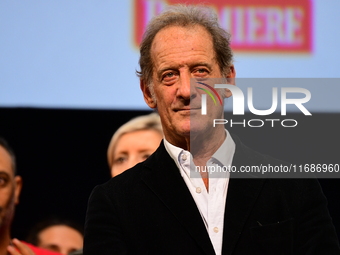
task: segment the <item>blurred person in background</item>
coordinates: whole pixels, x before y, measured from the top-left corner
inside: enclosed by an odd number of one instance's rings
[[[15,155],[13,151],[6,141],[6,140],[0,137],[0,255],[53,255],[53,254],[57,255],[58,253],[51,252],[46,250],[35,247],[33,245],[20,241],[16,238],[12,239],[10,233],[11,226],[15,211],[15,207],[19,202],[19,198],[22,186],[22,178],[16,174],[16,166]]]
[[[82,249],[83,245],[83,232],[82,228],[72,221],[60,219],[56,217],[52,217],[37,223],[31,230],[26,240],[28,242],[38,247],[57,252],[64,255],[67,255],[71,253]]]
[[[162,128],[159,115],[155,112],[150,114],[136,117],[121,126],[114,134],[111,139],[107,152],[108,163],[111,170],[111,176],[113,177],[132,167],[138,163],[143,161],[151,155],[158,147],[163,137]]]

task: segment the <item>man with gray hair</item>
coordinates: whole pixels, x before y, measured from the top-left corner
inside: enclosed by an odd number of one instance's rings
[[[203,7],[178,5],[173,7],[156,17],[150,22],[144,35],[140,50],[140,86],[147,104],[159,112],[164,134],[164,139],[157,151],[146,160],[104,184],[96,187],[89,200],[85,230],[84,255],[101,254],[218,254],[340,254],[337,238],[326,205],[326,201],[316,180],[312,179],[305,180],[258,178],[248,178],[234,179],[226,173],[222,173],[218,178],[212,178],[207,171],[200,171],[194,177],[194,170],[206,167],[219,167],[267,164],[283,164],[283,162],[260,154],[243,145],[237,137],[232,135],[221,125],[212,128],[213,119],[223,119],[224,115],[223,105],[213,105],[212,100],[206,102],[210,113],[206,115],[201,114],[201,106],[202,90],[191,83],[193,79],[199,84],[209,87],[209,78],[224,79],[230,84],[234,84],[235,72],[229,34],[220,27],[213,12]],[[230,90],[215,90],[218,98],[226,98],[231,96]]]

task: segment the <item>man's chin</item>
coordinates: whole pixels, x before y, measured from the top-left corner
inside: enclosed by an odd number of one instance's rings
[[[195,139],[199,136],[205,136],[210,132],[212,128],[212,123],[210,126],[209,119],[205,116],[203,116],[203,118],[200,114],[198,117],[194,117],[186,118],[179,123],[177,123],[177,129],[175,132],[179,135],[185,138],[191,139],[195,138]]]

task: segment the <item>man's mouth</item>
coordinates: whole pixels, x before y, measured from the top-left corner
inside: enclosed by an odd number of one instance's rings
[[[173,110],[176,112],[183,111],[190,111],[201,110],[201,107],[185,107],[181,108],[177,108]]]

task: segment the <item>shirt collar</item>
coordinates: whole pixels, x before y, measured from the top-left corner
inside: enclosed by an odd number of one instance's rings
[[[226,138],[222,144],[218,149],[212,156],[211,159],[216,163],[223,166],[231,166],[233,157],[235,150],[235,144],[228,130],[224,130],[226,131]],[[178,168],[181,169],[179,161],[180,160],[179,158],[182,153],[185,152],[185,154],[191,154],[190,152],[183,149],[174,145],[167,141],[165,137],[163,139],[165,147],[167,151],[171,157],[175,162]]]
[[[228,130],[224,130],[226,131],[226,138],[222,144],[214,154],[213,154],[211,159],[213,160],[217,160],[218,161],[217,163],[223,166],[231,166],[233,157],[235,150],[235,144]]]

